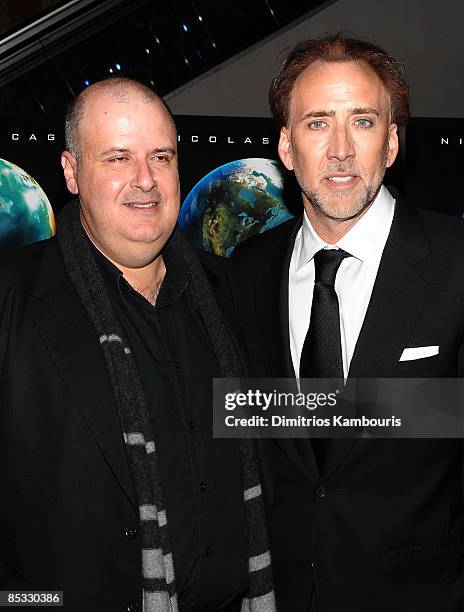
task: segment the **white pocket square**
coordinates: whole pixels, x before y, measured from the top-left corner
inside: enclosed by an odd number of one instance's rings
[[[405,348],[401,356],[399,361],[408,361],[420,359],[430,357],[439,354],[439,345],[430,346],[416,347]]]

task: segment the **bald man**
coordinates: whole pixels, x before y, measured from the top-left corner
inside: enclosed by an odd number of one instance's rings
[[[59,214],[56,237],[3,259],[0,268],[0,449],[2,504],[0,510],[0,591],[41,591],[42,603],[53,603],[53,593],[62,591],[66,612],[136,612],[274,610],[270,562],[262,515],[260,488],[254,458],[247,443],[212,439],[212,377],[240,375],[240,364],[233,340],[224,324],[208,282],[219,284],[217,262],[201,263],[175,226],[180,202],[175,124],[162,100],[144,85],[123,78],[94,83],[72,102],[66,118],[66,148],[61,157],[67,189],[76,196]]]

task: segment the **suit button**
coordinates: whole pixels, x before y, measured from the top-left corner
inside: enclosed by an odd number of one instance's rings
[[[201,491],[205,491],[206,489],[206,485],[203,481],[202,483],[200,483],[199,487]]]
[[[132,602],[128,604],[126,609],[127,611],[128,612],[139,612],[140,608],[139,604],[135,602]]]
[[[130,540],[135,540],[135,539],[137,536],[137,529],[132,527],[126,527],[125,532],[124,532],[126,537]],[[139,604],[134,604],[137,605]]]
[[[204,550],[204,555],[205,557],[209,556],[211,552],[211,548],[210,546],[206,546]]]
[[[188,424],[190,429],[194,429],[195,427],[195,422],[191,420],[187,422],[189,423]]]
[[[326,497],[327,493],[327,489],[325,487],[321,486],[317,488],[315,492],[316,496],[322,499],[322,498]]]

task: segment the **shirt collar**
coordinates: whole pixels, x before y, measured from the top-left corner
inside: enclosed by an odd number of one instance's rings
[[[88,243],[95,260],[104,280],[106,286],[110,288],[117,287],[120,279],[123,275],[122,271],[108,259],[103,254],[100,250],[98,250],[91,240],[87,237]]]
[[[172,246],[169,240],[163,251],[163,258],[166,269],[165,277],[156,304],[158,306],[165,306],[173,303],[179,299],[186,288],[188,284],[189,279],[183,268],[182,263],[179,257]],[[105,284],[111,291],[115,291],[122,296],[122,288],[126,289],[134,293],[149,305],[152,306],[146,299],[135,291],[129,284],[124,277],[122,271],[98,250],[92,242],[88,238],[91,249],[100,271],[104,279]]]
[[[395,206],[395,200],[384,186],[381,187],[375,199],[367,211],[337,243],[330,245],[321,239],[313,228],[306,214],[304,212],[302,227],[296,239],[297,257],[296,261],[297,270],[312,260],[316,252],[324,248],[340,248],[361,261],[376,261],[380,259],[382,253],[391,228]]]

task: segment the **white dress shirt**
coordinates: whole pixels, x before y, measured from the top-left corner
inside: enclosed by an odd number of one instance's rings
[[[368,306],[382,255],[392,224],[395,207],[395,201],[386,188],[382,186],[370,208],[359,220],[336,244],[328,245],[317,234],[304,213],[302,226],[296,235],[289,271],[289,329],[291,354],[295,375],[299,377],[300,358],[304,342],[309,325],[315,276],[314,263],[313,259],[316,252],[324,248],[341,248],[351,255],[342,261],[338,270],[335,282],[335,289],[339,301],[341,341],[344,376],[347,377],[351,361]]]

